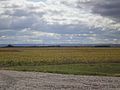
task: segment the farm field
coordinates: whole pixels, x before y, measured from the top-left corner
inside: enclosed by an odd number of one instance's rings
[[[120,48],[100,48],[82,47],[46,47],[42,47],[40,48],[0,48],[0,69],[11,70],[30,71],[38,71],[42,72],[59,73],[70,74],[83,75],[93,75],[116,76],[120,76]]]

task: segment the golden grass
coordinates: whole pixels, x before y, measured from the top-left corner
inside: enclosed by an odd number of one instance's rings
[[[87,63],[120,63],[120,48],[91,48],[69,47],[58,47],[51,48],[51,47],[49,48],[0,48],[0,66],[12,66],[30,65],[35,65],[52,64],[70,64]]]

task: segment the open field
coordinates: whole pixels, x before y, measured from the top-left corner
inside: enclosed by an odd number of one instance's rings
[[[69,47],[48,47],[46,48],[0,48],[0,68],[3,69],[17,70],[28,71],[39,71],[44,72],[61,73],[71,74],[94,75],[105,75],[116,76],[120,76],[120,48],[91,48]]]

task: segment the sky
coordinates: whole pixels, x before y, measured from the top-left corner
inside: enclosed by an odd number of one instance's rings
[[[120,0],[0,0],[0,44],[120,44]]]

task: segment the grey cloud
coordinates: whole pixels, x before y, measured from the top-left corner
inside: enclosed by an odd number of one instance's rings
[[[2,17],[1,15],[0,20],[0,30],[3,29],[9,29],[11,23],[11,19],[6,17]]]
[[[97,2],[96,0],[96,4],[95,2],[93,9],[93,13],[99,14],[103,16],[106,16],[112,18],[119,19],[120,21],[119,16],[120,18],[120,0],[101,0],[101,2]],[[98,0],[98,1],[99,1],[100,0]]]
[[[5,1],[9,1],[7,0],[0,0],[0,2]]]
[[[111,28],[114,29],[111,23],[109,24],[110,21],[105,17],[108,17],[118,19],[119,15],[118,11],[120,11],[119,6],[120,2],[118,0],[114,1],[110,0],[100,0],[95,0],[87,2],[80,2],[78,3],[79,0],[75,0],[76,2],[73,0],[67,1],[63,0],[59,0],[57,1],[53,0],[49,0],[52,2],[50,5],[44,6],[45,2],[43,2],[44,4],[37,4],[39,2],[32,2],[34,1],[27,3],[26,4],[22,6],[18,3],[13,4],[13,3],[9,5],[9,3],[2,0],[4,4],[1,10],[4,11],[0,16],[0,37],[4,37],[2,39],[0,38],[0,43],[5,42],[5,43],[9,42],[22,43],[26,42],[27,43],[55,43],[106,43],[106,39],[109,42],[114,43],[114,41],[116,41],[120,39],[119,32],[118,30],[112,30],[108,29],[102,30],[102,27],[107,25],[111,25]],[[57,2],[61,2],[57,5],[53,3],[54,1]],[[95,15],[94,17],[94,14],[99,14],[104,17],[101,17]],[[90,13],[86,12],[88,11],[90,10],[94,11]],[[102,24],[102,19],[106,19]],[[96,28],[92,26],[101,26]],[[46,18],[45,19],[42,17],[46,16]],[[50,25],[49,22],[53,22]],[[74,22],[78,21],[77,24]],[[105,23],[109,22],[108,23],[108,24]],[[10,0],[5,0],[8,1]],[[59,23],[61,22],[62,24]]]
[[[4,0],[3,1],[4,3],[3,4],[4,7],[1,7],[1,10],[4,12],[0,13],[0,27],[1,31],[3,29],[9,29],[18,30],[26,28],[32,28],[32,25],[33,27],[35,23],[40,23],[41,21],[42,20],[38,20],[42,17],[43,13],[42,11],[36,12],[36,10],[35,12],[36,8],[31,9],[31,7],[36,7],[31,4],[29,4],[25,3],[26,7],[23,8],[24,5],[18,8],[19,7],[15,7],[20,5],[17,3],[13,3],[15,4],[11,3],[10,5],[10,2],[11,1],[13,0],[6,0],[6,1],[10,1],[9,2],[4,2],[4,1]],[[1,4],[2,6],[2,3]]]
[[[90,0],[86,1],[88,0],[82,0],[85,2],[82,2],[78,0],[77,5],[78,8],[83,8],[92,9],[92,12],[96,14],[100,14],[100,15],[109,17],[114,18],[119,18],[120,16],[120,0]]]

